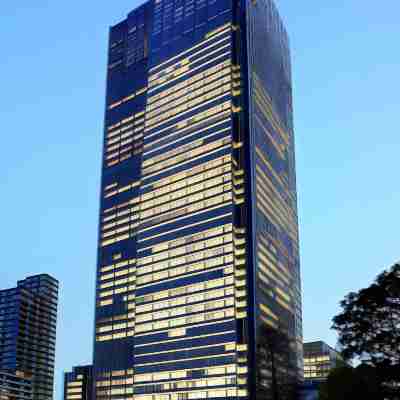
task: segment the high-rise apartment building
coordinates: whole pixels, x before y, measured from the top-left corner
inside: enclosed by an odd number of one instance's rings
[[[42,274],[26,278],[18,282],[15,288],[0,290],[0,370],[7,371],[21,378],[27,378],[32,383],[32,400],[51,400],[53,396],[53,386],[55,350],[58,292],[58,281],[48,275]]]
[[[127,18],[110,29],[98,254],[94,356],[95,399],[171,400],[227,398],[276,398],[280,391],[288,392],[302,375],[302,327],[291,78],[288,38],[272,0],[150,0],[130,13]]]
[[[90,364],[85,366],[79,366],[73,367],[72,371],[64,373],[64,400],[92,400],[92,391],[93,387],[92,372],[93,368]]]
[[[0,371],[0,400],[32,400],[32,384],[31,380],[27,378],[20,374],[17,374],[4,371]]]

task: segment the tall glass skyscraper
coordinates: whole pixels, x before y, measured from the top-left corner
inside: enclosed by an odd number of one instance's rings
[[[8,289],[0,290],[0,371],[5,371],[29,383],[29,396],[34,400],[53,400],[53,390],[57,314],[58,292],[58,281],[46,274],[32,276],[18,282],[16,287]]]
[[[126,19],[110,29],[98,254],[94,356],[93,373],[96,399],[172,400],[234,398],[287,399],[302,373],[302,326],[292,100],[291,70],[287,35],[272,0],[150,0],[131,12]]]

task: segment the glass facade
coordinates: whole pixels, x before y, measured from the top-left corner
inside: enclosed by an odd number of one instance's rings
[[[92,373],[93,367],[90,365],[86,366],[81,366],[73,367],[72,372],[68,372],[64,374],[64,400],[92,400],[92,392],[93,386]]]
[[[55,350],[58,292],[58,282],[49,275],[43,274],[30,277],[18,282],[17,287],[0,291],[0,370],[9,371],[20,377],[29,379],[32,384],[32,400],[51,400],[53,396],[53,386]]]
[[[247,1],[247,36],[249,133],[248,138],[248,175],[251,206],[250,237],[252,272],[251,280],[254,284],[252,301],[255,344],[255,384],[257,388],[257,398],[286,398],[294,394],[296,383],[302,371],[302,315],[296,183],[292,99],[291,67],[288,37],[273,1]]]
[[[23,374],[16,374],[0,371],[0,400],[32,400],[32,383],[30,379],[24,377]]]
[[[322,341],[304,343],[304,377],[306,381],[322,381],[327,378],[331,370],[339,365],[345,365],[345,362],[341,354]]]
[[[270,1],[208,0],[151,0],[131,12],[125,20],[110,29],[98,254],[94,356],[94,395],[96,399],[174,400],[216,398],[263,398],[295,383],[302,373],[301,307],[293,130],[292,122],[290,67],[287,38],[275,8]]]

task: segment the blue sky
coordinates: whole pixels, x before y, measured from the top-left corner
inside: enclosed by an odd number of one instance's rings
[[[106,1],[100,2],[71,0],[67,2],[38,0],[6,2],[2,5],[0,19],[2,46],[0,111],[3,142],[0,163],[1,198],[0,203],[2,262],[0,269],[0,287],[13,286],[17,280],[34,273],[49,272],[61,281],[57,351],[56,399],[61,400],[62,372],[76,364],[91,361],[92,343],[97,226],[108,26],[119,21],[140,2],[133,0]],[[399,126],[400,56],[398,49],[400,3],[393,0],[370,4],[360,0],[329,2],[276,0],[291,37],[294,83],[294,95],[304,307],[304,339],[323,339],[334,345],[337,338],[330,330],[330,320],[338,310],[338,302],[348,292],[368,284],[376,274],[399,259],[399,216],[400,194],[398,159],[400,148]]]

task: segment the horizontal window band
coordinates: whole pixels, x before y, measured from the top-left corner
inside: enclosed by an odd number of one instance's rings
[[[221,355],[228,356],[234,356],[237,354],[233,352],[229,352],[231,353],[224,353],[226,354],[207,356],[199,357],[183,359],[178,360],[174,361],[165,361],[156,363],[140,364],[136,364],[135,367],[147,366],[152,365],[167,364],[172,363],[178,361],[193,361],[197,360],[211,358],[209,359],[220,357]]]
[[[168,240],[157,245],[142,248],[138,250],[138,257],[142,260],[148,257],[157,255],[164,252],[172,252],[180,248],[196,244],[200,242],[206,242],[213,239],[217,238],[222,237],[232,232],[232,224],[226,224],[224,225],[218,226],[187,235],[178,237],[171,240]],[[160,249],[161,245],[164,248]]]
[[[148,143],[147,140],[151,135],[158,134],[163,130],[175,127],[181,124],[186,120],[197,119],[203,119],[204,115],[211,114],[216,107],[227,104],[228,102],[228,106],[224,107],[223,110],[229,109],[231,104],[232,95],[230,89],[225,89],[224,92],[214,97],[194,106],[189,109],[167,118],[150,126],[146,126],[144,139],[144,143]]]
[[[173,149],[175,144],[176,146],[178,143],[185,142],[191,140],[196,140],[200,139],[206,135],[217,133],[232,129],[231,119],[229,118],[208,126],[203,130],[199,131],[199,129],[192,129],[185,134],[179,133],[177,134],[173,133],[169,135],[168,134],[169,138],[164,137],[163,139],[158,140],[162,142],[155,148],[143,153],[143,161],[163,153],[163,151],[169,151],[169,148]]]
[[[226,262],[228,263],[222,263],[222,264],[215,267],[205,268],[196,272],[189,272],[184,274],[169,278],[151,282],[152,283],[144,284],[137,284],[137,288],[139,291],[139,289],[151,287],[155,285],[160,285],[158,284],[166,282],[165,283],[177,281],[179,282],[180,279],[185,278],[195,277],[206,272],[211,272],[218,271],[222,269],[224,270],[233,267],[232,263]],[[224,275],[228,276],[233,274],[233,270],[231,273]]]
[[[232,64],[232,43],[228,42],[227,44],[222,46],[203,56],[202,58],[195,61],[190,68],[188,68],[181,74],[155,86],[148,91],[148,104],[155,102],[154,98],[160,99],[158,98],[164,91],[171,90],[175,87],[196,76],[195,75],[215,66],[222,61],[230,61]]]
[[[148,175],[143,177],[143,185],[149,184],[150,182],[154,184],[153,182],[161,179],[165,179],[168,175],[173,175],[175,170],[178,171],[174,173],[182,172],[187,169],[192,168],[192,166],[196,165],[196,160],[200,164],[206,160],[202,160],[209,157],[209,159],[213,156],[226,156],[230,156],[232,147],[231,143],[224,145],[222,145],[218,148],[206,151],[189,160],[185,160],[174,165],[170,166],[164,170],[157,171]]]
[[[149,237],[144,235],[144,232],[152,231],[157,230],[158,232],[163,225],[167,225],[166,230],[158,235],[163,235],[172,230],[167,226],[176,225],[181,222],[180,226],[173,230],[177,231],[188,227],[191,225],[188,220],[193,219],[200,220],[200,222],[205,222],[206,220],[201,220],[204,216],[208,213],[215,212],[223,212],[223,210],[232,205],[232,201],[229,200],[212,207],[206,207],[200,210],[189,215],[184,215],[174,220],[173,221],[169,220],[156,226],[152,226],[138,232],[139,237],[138,242],[148,239]]]
[[[194,50],[199,48],[209,43],[214,43],[218,41],[214,40],[222,36],[226,36],[230,35],[231,31],[231,26],[229,23],[224,30],[217,34],[207,39],[203,40],[198,44],[194,46],[163,62],[155,66],[150,68],[149,72],[153,75],[158,74],[163,70],[161,69],[166,69],[171,67],[166,65],[182,57],[184,57]],[[182,61],[177,61],[178,64]]]
[[[222,62],[221,67],[222,69],[204,77],[205,73],[199,74],[200,75],[196,81],[192,82],[188,82],[188,85],[181,88],[178,87],[175,91],[171,91],[174,87],[170,89],[171,93],[166,95],[160,100],[154,103],[153,107],[147,106],[146,120],[150,120],[160,115],[165,112],[170,111],[172,108],[180,106],[186,102],[192,102],[204,95],[208,94],[214,90],[217,89],[226,84],[230,84],[230,89],[232,88],[231,79],[231,67],[224,67]]]
[[[146,350],[145,347],[153,348],[153,346],[162,345],[171,343],[175,343],[184,342],[190,340],[203,339],[211,337],[221,336],[225,336],[229,334],[236,334],[236,330],[231,330],[229,331],[219,332],[211,334],[208,334],[196,336],[187,336],[176,339],[165,340],[163,341],[154,342],[143,344],[137,345],[139,344],[134,344],[134,348],[136,349],[140,348]],[[148,354],[152,354],[150,353],[145,353]]]
[[[194,95],[197,91],[201,90],[218,85],[218,83],[227,81],[232,82],[232,86],[234,86],[235,82],[232,77],[232,66],[231,61],[229,58],[224,61],[210,67],[175,85],[170,88],[165,90],[152,98],[152,102],[149,98],[146,108],[150,118],[157,110],[161,110],[165,107],[168,107],[175,102],[180,102],[182,98],[185,98],[190,95]],[[132,125],[127,125],[127,127],[131,127]]]
[[[139,226],[139,233],[147,231],[150,227],[154,228],[169,222],[176,221],[188,216],[199,212],[205,208],[209,207],[211,209],[221,204],[232,200],[232,187],[230,181],[224,181],[224,182],[202,190],[196,193],[184,195],[177,199],[170,200],[162,204],[161,206],[172,205],[171,209],[163,211],[157,209],[158,213],[154,215],[144,216],[145,212],[150,211],[158,207],[151,207],[141,211],[142,216],[140,225]],[[179,204],[185,199],[191,201],[185,204]],[[197,198],[201,193],[204,197],[199,200]]]
[[[136,241],[141,242],[145,242],[149,241],[154,238],[158,238],[163,236],[167,236],[169,234],[174,234],[177,232],[182,232],[182,230],[187,230],[190,228],[196,227],[200,227],[200,226],[208,223],[213,222],[216,224],[221,223],[225,223],[224,219],[229,218],[227,217],[232,217],[232,212],[228,212],[230,213],[225,213],[205,220],[201,220],[197,222],[181,227],[167,231],[165,231],[159,234],[149,237],[140,238]]]
[[[205,295],[216,290],[224,289],[230,292],[234,284],[235,280],[233,276],[224,277],[223,273],[215,277],[215,274],[204,282],[196,282],[198,281],[189,282],[185,281],[184,284],[178,287],[166,288],[148,293],[139,294],[135,295],[136,304],[145,306],[146,305],[157,303],[161,301],[170,301],[185,297],[192,296],[196,294],[201,295]]]
[[[180,162],[178,160],[186,161],[186,159],[181,159],[187,154],[191,154],[196,151],[200,152],[200,149],[203,149],[199,155],[213,150],[217,147],[216,143],[220,143],[220,145],[232,143],[231,128],[226,128],[213,132],[181,145],[177,146],[172,150],[166,151],[162,154],[145,160],[142,165],[143,174],[147,174],[156,168],[155,173],[157,170],[165,168],[169,163],[173,163],[172,166]]]
[[[216,111],[211,114],[207,113],[202,113],[193,120],[193,118],[188,118],[173,125],[156,131],[155,133],[147,135],[144,142],[144,149],[151,147],[149,149],[158,148],[154,145],[165,139],[165,140],[172,136],[197,132],[202,129],[208,129],[213,123],[217,123],[223,119],[228,119],[231,115],[231,105],[228,101],[225,107],[221,107],[217,110],[207,110],[210,111]],[[154,139],[156,135],[156,140],[149,141],[150,136]]]
[[[162,282],[153,283],[145,286],[137,287],[136,292],[137,297],[149,295],[159,292],[164,283],[165,288],[163,290],[172,290],[180,288],[182,286],[186,286],[198,283],[200,278],[204,278],[203,282],[207,283],[216,279],[223,279],[228,277],[232,277],[233,272],[228,275],[225,274],[225,270],[231,267],[218,266],[209,270],[201,271],[192,274],[188,276],[173,278],[166,280]]]
[[[236,347],[236,342],[221,342],[223,343],[219,343],[212,345],[199,346],[187,347],[185,348],[166,351],[162,351],[155,353],[136,355],[135,353],[134,359],[134,363],[139,363],[145,361],[140,359],[142,358],[147,357],[154,357],[154,356],[170,354],[173,358],[174,353],[185,352],[189,352],[189,353],[197,350],[212,349],[218,349],[222,350],[222,347],[225,347],[225,345],[235,345]],[[225,354],[225,350],[218,354]],[[173,360],[178,360],[181,358],[177,358]]]
[[[193,195],[208,192],[216,187],[216,185],[232,185],[232,174],[229,168],[231,166],[227,165],[226,166],[203,172],[175,183],[168,185],[170,190],[168,192],[162,189],[158,189],[148,192],[142,196],[142,201],[140,209],[140,213],[153,209],[157,209],[164,204],[168,204],[179,199],[187,198]]]

